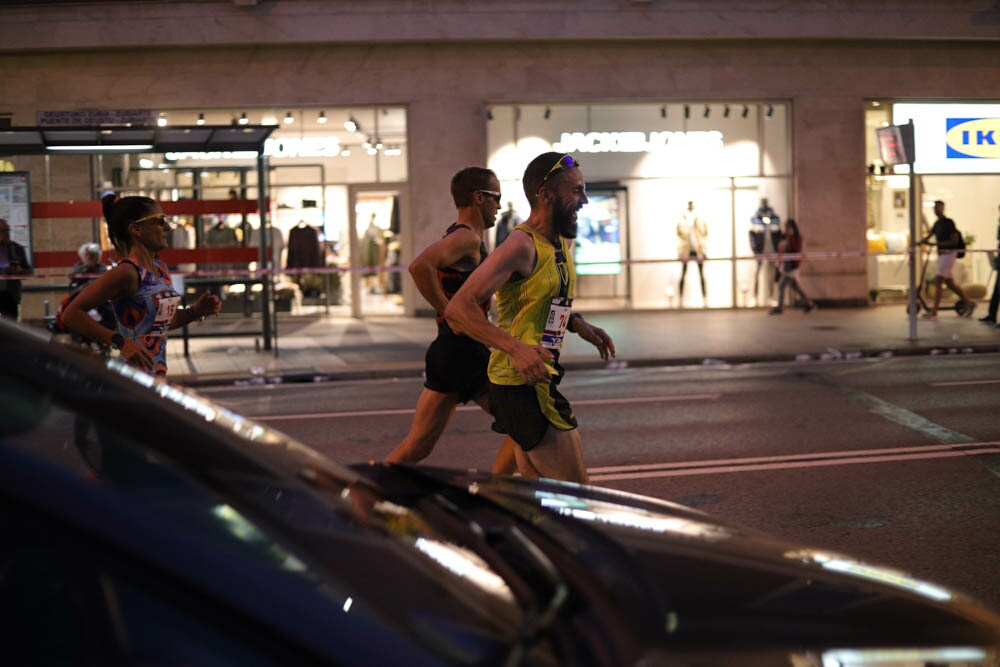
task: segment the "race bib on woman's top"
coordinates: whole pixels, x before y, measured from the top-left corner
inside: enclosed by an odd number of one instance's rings
[[[572,299],[563,297],[553,297],[543,333],[541,343],[544,347],[557,350],[561,348],[570,319]]]
[[[157,296],[155,300],[157,306],[157,310],[153,325],[148,335],[159,337],[165,335],[174,316],[180,304],[181,298],[176,292],[170,291]]]

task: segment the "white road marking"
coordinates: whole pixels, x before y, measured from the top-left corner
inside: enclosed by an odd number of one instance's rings
[[[929,386],[936,387],[961,386],[993,384],[1000,384],[1000,379],[995,379],[993,380],[955,381],[929,383]]]
[[[251,417],[253,420],[262,422],[271,421],[282,421],[312,419],[327,419],[398,415],[406,415],[415,413],[415,408],[403,409],[366,410],[316,413],[288,414],[280,414]],[[575,406],[582,405],[597,405],[604,406],[628,404],[684,401],[715,400],[721,397],[720,393],[673,395],[611,399],[600,399],[574,400],[570,403]],[[476,405],[458,406],[458,411],[481,411],[480,407]]]
[[[1000,440],[982,443],[929,445],[897,448],[817,453],[731,459],[622,466],[596,467],[587,469],[592,482],[617,480],[759,471],[842,465],[942,458],[1000,453]]]

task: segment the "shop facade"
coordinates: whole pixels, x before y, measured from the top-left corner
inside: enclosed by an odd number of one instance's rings
[[[691,201],[708,222],[708,250],[703,264],[709,307],[765,306],[747,226],[765,197],[782,221],[790,216],[800,222],[808,251],[824,255],[803,267],[806,291],[823,304],[861,304],[870,301],[870,267],[866,255],[871,186],[868,170],[870,100],[1000,100],[996,23],[977,6],[944,11],[939,2],[880,2],[878,8],[856,6],[831,20],[829,3],[788,4],[766,0],[752,11],[739,3],[714,0],[681,11],[658,3],[556,2],[544,6],[467,6],[461,3],[415,8],[409,3],[380,2],[384,18],[374,22],[362,6],[304,0],[248,9],[230,3],[169,3],[169,13],[109,2],[99,17],[79,8],[30,3],[0,10],[1,63],[8,74],[0,82],[4,107],[14,125],[35,125],[39,113],[74,109],[145,109],[167,114],[169,122],[196,122],[198,113],[238,122],[243,112],[256,124],[266,111],[284,135],[284,117],[326,111],[329,128],[344,122],[330,114],[378,113],[384,108],[405,117],[402,154],[381,157],[370,167],[345,167],[353,157],[269,158],[276,189],[272,217],[280,229],[306,220],[344,253],[343,234],[362,234],[373,212],[382,231],[392,231],[401,269],[455,219],[447,183],[457,170],[472,164],[491,164],[502,175],[505,207],[510,200],[522,216],[526,210],[518,175],[533,153],[560,147],[581,157],[589,188],[606,210],[592,213],[601,230],[590,232],[591,270],[581,282],[581,296],[599,307],[699,307],[703,304],[698,266],[689,262],[682,295],[676,239],[677,221]],[[31,173],[33,201],[66,201],[91,195],[91,165],[85,158],[4,157],[17,170]],[[160,171],[156,155],[147,176],[168,181],[179,197],[200,187],[204,193],[223,197],[240,180],[230,165],[186,157],[172,163],[176,176]],[[37,250],[71,250],[91,238],[98,221],[35,220],[31,236]],[[608,271],[609,216],[618,215],[617,241],[624,266],[616,274]],[[401,312],[414,313],[427,309],[404,273],[400,282]],[[359,240],[346,268],[364,274]],[[348,286],[344,302],[363,302],[364,276],[352,301]],[[111,24],[117,36],[114,50],[101,38]],[[678,155],[673,149],[686,142],[703,150]],[[617,150],[601,135],[626,134]],[[469,33],[469,25],[482,25],[488,40]],[[631,133],[642,134],[645,148],[636,152]],[[41,304],[25,304],[28,317],[37,317]],[[207,165],[207,177],[181,171]],[[171,114],[190,113],[190,120],[169,120]],[[948,208],[962,226],[961,211]]]
[[[866,124],[869,129],[868,223],[869,285],[876,299],[899,295],[907,289],[908,269],[909,219],[911,208],[915,203],[918,238],[926,237],[936,218],[933,211],[935,201],[945,202],[945,215],[954,219],[967,244],[967,253],[955,264],[954,278],[973,299],[988,298],[994,275],[1000,230],[1000,101],[872,100],[866,106]],[[910,202],[910,176],[907,164],[888,169],[881,160],[873,129],[889,125],[905,125],[913,121],[916,159],[914,165],[916,201]],[[933,279],[935,264],[922,255],[921,264],[924,282]]]

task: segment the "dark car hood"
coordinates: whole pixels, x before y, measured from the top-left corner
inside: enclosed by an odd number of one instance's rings
[[[422,478],[428,487],[444,486],[496,504],[528,526],[542,548],[580,595],[590,596],[590,603],[614,608],[608,616],[623,615],[646,654],[739,650],[778,651],[780,664],[789,664],[784,653],[796,647],[830,652],[859,649],[880,650],[881,660],[890,658],[885,649],[914,651],[923,646],[925,662],[948,664],[950,659],[983,656],[982,648],[1000,646],[1000,617],[959,593],[917,579],[899,571],[861,562],[840,554],[792,545],[722,521],[695,510],[668,502],[592,486],[498,476],[472,471],[370,464],[352,468],[382,486],[398,475]],[[969,652],[939,653],[941,647],[965,647]],[[856,654],[849,654],[852,664],[868,664]]]

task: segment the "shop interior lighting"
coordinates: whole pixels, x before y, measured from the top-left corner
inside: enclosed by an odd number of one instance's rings
[[[157,120],[157,125],[160,127],[165,127],[167,124],[167,119],[165,115],[164,114],[160,114]]]
[[[774,108],[773,110],[773,105],[769,104],[767,108],[766,115],[767,117],[771,117],[773,114]]]
[[[284,124],[291,124],[294,122],[294,118],[293,114],[289,110],[283,120]]]
[[[339,155],[343,156],[344,157],[348,157],[351,155],[351,151],[349,147],[345,147],[340,151]]]
[[[544,114],[544,119],[548,120],[551,116],[551,108],[547,106],[545,109]]]
[[[325,124],[327,121],[327,119],[325,115],[325,111],[320,111],[318,116],[317,119],[317,123],[321,124]]]
[[[200,113],[199,112],[197,122],[196,120],[197,125],[203,125],[205,124],[205,120],[204,113]]]
[[[51,151],[86,152],[100,153],[105,152],[131,152],[147,150],[154,148],[152,144],[135,144],[107,145],[97,144],[95,145],[50,146],[46,148]]]
[[[704,108],[703,115],[704,118],[708,118],[710,114],[710,109],[709,105],[706,104]]]
[[[348,120],[344,122],[344,126],[347,131],[352,132],[357,132],[360,127],[353,115],[350,115]]]
[[[730,114],[730,107],[727,103],[724,107],[723,116],[725,118],[729,118]]]
[[[376,138],[374,146],[376,150],[381,150],[384,148],[384,144],[380,138]]]
[[[660,111],[661,118],[666,118],[667,116],[667,110],[666,106],[661,106]]]
[[[247,125],[249,122],[246,112],[242,112],[238,122],[241,125]]]
[[[741,115],[742,118],[746,118],[748,115],[749,110],[747,105],[743,104],[743,109]]]

